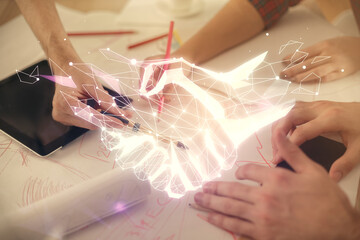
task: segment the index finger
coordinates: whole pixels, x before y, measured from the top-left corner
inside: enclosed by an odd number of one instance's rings
[[[106,91],[100,87],[90,84],[84,84],[83,87],[90,97],[91,97],[96,100],[100,108],[106,112],[111,113],[115,115],[124,116],[128,118],[131,117],[131,113],[128,111],[123,110],[119,108],[117,104],[116,105],[115,97],[112,96]]]
[[[275,140],[277,144],[279,152],[278,151],[279,156],[283,158],[294,170],[294,171],[298,173],[302,173],[304,172],[311,166],[316,163],[311,160],[301,151],[299,147],[290,141],[283,132],[279,131],[280,132],[276,133]]]

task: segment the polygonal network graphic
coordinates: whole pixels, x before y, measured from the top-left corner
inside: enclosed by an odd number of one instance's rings
[[[149,181],[154,189],[167,192],[170,197],[179,198],[187,192],[200,188],[203,183],[220,176],[222,171],[232,168],[238,156],[239,145],[254,132],[286,115],[294,104],[294,94],[318,94],[319,88],[314,91],[303,91],[301,84],[297,90],[289,91],[290,82],[279,78],[275,72],[273,64],[265,61],[267,53],[263,53],[229,72],[219,73],[195,65],[181,58],[140,61],[129,59],[108,49],[99,49],[110,65],[114,65],[115,72],[105,71],[93,64],[71,63],[73,68],[85,74],[95,82],[99,79],[116,92],[123,94],[133,100],[126,108],[132,110],[134,116],[128,120],[120,111],[117,115],[112,108],[116,105],[116,98],[111,102],[98,102],[99,96],[107,93],[95,84],[83,86],[92,98],[98,101],[97,105],[105,105],[110,107],[100,112],[93,109],[67,92],[62,93],[69,106],[75,115],[101,128],[101,139],[107,148],[116,153],[117,164],[124,169],[131,168],[139,179]],[[279,54],[289,45],[299,45],[286,69],[303,62],[307,55],[299,50],[302,44],[295,41],[290,41],[280,48]],[[76,86],[68,74],[62,76],[45,76],[50,80],[71,88]],[[168,101],[163,102],[161,98],[163,93]]]

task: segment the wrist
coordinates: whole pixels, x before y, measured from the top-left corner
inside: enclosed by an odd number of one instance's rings
[[[47,57],[56,63],[59,67],[64,68],[68,67],[69,66],[69,62],[81,62],[80,58],[77,54],[69,39],[67,38],[62,38],[51,36],[53,37],[50,37],[49,43],[46,49],[45,50]]]
[[[198,65],[199,63],[196,59],[194,52],[194,51],[187,50],[181,47],[180,48],[171,54],[171,57],[179,58],[181,57],[185,59],[187,61],[194,64]]]

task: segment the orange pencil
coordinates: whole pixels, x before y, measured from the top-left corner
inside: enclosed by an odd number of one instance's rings
[[[165,37],[168,36],[168,33],[164,34],[163,34],[159,36],[149,39],[136,43],[132,44],[128,46],[128,49],[132,49],[146,44],[150,43],[154,41],[156,41]]]
[[[93,32],[70,32],[69,31],[68,36],[90,36],[113,35],[131,34],[137,33],[134,31],[95,31]]]

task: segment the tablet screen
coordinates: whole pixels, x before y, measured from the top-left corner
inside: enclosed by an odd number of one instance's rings
[[[44,60],[1,81],[0,82],[0,129],[8,135],[12,137],[41,156],[45,156],[75,139],[87,131],[87,129],[66,126],[56,121],[52,117],[52,101],[55,89],[55,83],[39,76],[41,75],[52,75],[48,62]],[[132,100],[107,89],[112,96],[119,97],[121,101],[116,101],[121,108]]]
[[[0,126],[1,130],[35,152],[42,156],[47,155],[71,141],[87,131],[86,129],[66,126],[54,120],[51,115],[52,109],[52,100],[55,89],[55,84],[48,80],[40,77],[39,75],[52,75],[49,65],[47,61],[42,61],[7,78],[0,82]]]

